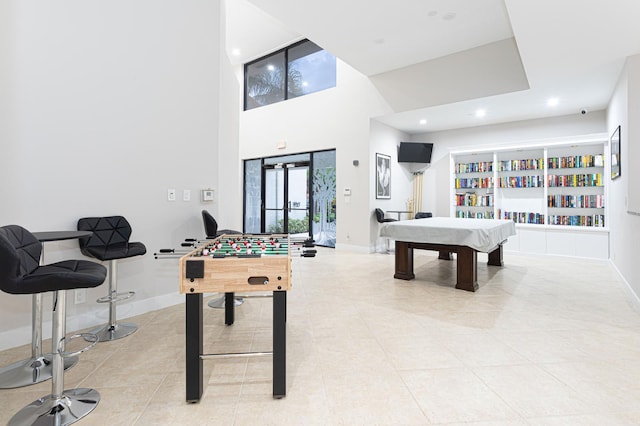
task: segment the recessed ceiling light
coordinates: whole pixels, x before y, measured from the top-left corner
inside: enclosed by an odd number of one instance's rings
[[[427,120],[425,119],[421,119],[419,122],[419,124],[423,125],[427,124]]]
[[[557,98],[549,98],[547,102],[547,105],[553,107],[553,106],[557,106],[559,102],[559,99]]]
[[[235,56],[239,56],[241,52],[240,53],[240,49],[236,48],[234,48],[231,53]]]
[[[271,64],[270,63],[267,67],[267,68],[269,71],[273,71],[275,70],[275,66]]]
[[[484,117],[486,114],[486,110],[484,109],[477,109],[475,113],[476,117]]]

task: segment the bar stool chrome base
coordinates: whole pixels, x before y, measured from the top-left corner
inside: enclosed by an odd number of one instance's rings
[[[224,294],[221,296],[213,299],[209,301],[207,305],[212,308],[217,309],[224,309],[225,307],[225,296]],[[243,304],[245,300],[241,297],[235,297],[234,300],[234,306],[239,306]]]
[[[65,390],[60,398],[55,398],[51,395],[46,396],[34,401],[15,414],[8,424],[8,426],[29,425],[36,425],[41,426],[50,425],[61,426],[71,424],[90,413],[97,405],[100,400],[100,395],[96,390],[87,388],[77,388],[73,389]]]
[[[96,329],[90,331],[90,334],[94,334],[98,336],[98,342],[103,342],[116,340],[127,336],[135,332],[138,328],[136,324],[130,323],[123,323],[117,322],[116,324],[110,325],[106,325]]]
[[[22,387],[42,382],[52,377],[52,354],[46,354],[43,356],[35,358],[34,357],[16,362],[0,369],[0,389],[6,389]],[[64,370],[71,368],[78,362],[78,356],[64,358]]]

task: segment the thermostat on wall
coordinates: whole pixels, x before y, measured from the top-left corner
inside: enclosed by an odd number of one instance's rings
[[[214,190],[209,189],[205,189],[201,191],[202,199],[203,202],[210,202],[214,200]]]

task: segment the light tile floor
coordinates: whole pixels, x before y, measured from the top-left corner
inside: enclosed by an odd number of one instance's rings
[[[385,425],[640,425],[640,314],[632,307],[615,272],[607,262],[505,254],[505,268],[486,266],[486,255],[480,255],[478,271],[479,291],[471,293],[454,289],[455,263],[438,260],[435,252],[415,251],[415,281],[393,280],[393,255],[361,254],[321,248],[317,258],[293,258],[294,287],[288,294],[287,355],[287,397],[276,401],[271,395],[271,358],[205,360],[205,392],[199,404],[187,404],[184,399],[184,307],[179,305],[133,318],[140,330],[125,339],[100,344],[82,356],[78,364],[65,374],[66,387],[94,387],[103,398],[95,410],[77,425]],[[224,326],[223,311],[205,307],[205,352],[271,350],[271,299],[249,299],[236,310],[236,323],[230,327]],[[25,388],[0,391],[0,423],[5,424],[18,409],[50,391],[49,382]],[[28,346],[0,352],[0,366],[29,356]]]

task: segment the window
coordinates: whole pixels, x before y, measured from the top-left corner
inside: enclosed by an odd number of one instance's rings
[[[288,52],[288,98],[292,98],[312,93],[336,86],[335,57],[311,42],[307,41],[290,48]]]
[[[245,65],[245,110],[278,102],[285,99],[285,77],[286,71],[284,50],[259,60],[249,65]]]
[[[316,92],[336,86],[336,64],[335,57],[312,42],[305,40],[295,44],[245,65],[245,96],[244,109],[247,110]]]

